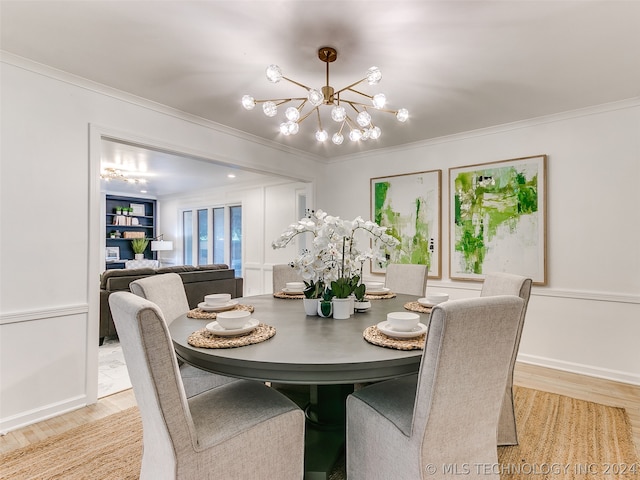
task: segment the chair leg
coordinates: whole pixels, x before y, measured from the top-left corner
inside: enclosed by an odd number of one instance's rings
[[[506,389],[500,413],[497,435],[497,442],[498,446],[507,446],[518,445],[517,429],[516,424],[513,398],[512,387],[508,386]]]

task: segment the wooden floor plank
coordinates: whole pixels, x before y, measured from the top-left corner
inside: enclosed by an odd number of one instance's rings
[[[514,384],[526,387],[555,393],[597,403],[625,408],[629,416],[636,449],[640,455],[640,386],[636,386],[588,376],[517,362],[514,374]],[[59,416],[49,420],[13,431],[0,438],[0,453],[2,453],[26,446],[43,438],[64,432],[75,427],[110,415],[136,405],[132,389],[128,390],[99,399],[98,403]]]

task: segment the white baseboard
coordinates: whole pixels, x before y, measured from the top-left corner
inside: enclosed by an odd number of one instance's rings
[[[70,398],[64,401],[48,405],[40,408],[22,412],[20,414],[5,418],[0,420],[0,435],[6,435],[8,432],[64,414],[86,406],[87,404],[87,398],[84,394],[76,397]]]
[[[523,363],[574,373],[587,376],[609,380],[617,382],[640,386],[640,375],[633,373],[608,369],[570,362],[562,361],[549,358],[532,355],[522,354],[518,354],[517,361]]]

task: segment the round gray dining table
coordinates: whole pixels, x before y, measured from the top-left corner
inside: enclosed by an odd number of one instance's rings
[[[177,356],[185,362],[207,371],[243,379],[272,382],[276,388],[282,384],[297,385],[310,385],[302,402],[294,389],[288,390],[286,385],[280,390],[306,409],[307,417],[305,440],[305,480],[327,480],[344,447],[345,437],[345,397],[353,391],[354,385],[384,380],[418,372],[423,350],[398,350],[374,345],[364,340],[363,333],[366,328],[385,320],[388,312],[405,311],[404,304],[417,300],[415,296],[398,294],[395,298],[371,300],[371,308],[365,312],[359,312],[344,320],[305,315],[302,299],[280,299],[270,294],[239,298],[239,304],[254,306],[252,318],[276,328],[276,334],[264,342],[240,347],[215,349],[194,347],[188,343],[188,336],[213,321],[189,318],[186,314],[174,320],[169,327]],[[422,323],[428,324],[429,314],[420,314]]]
[[[254,306],[253,318],[276,328],[276,335],[261,343],[234,348],[210,349],[191,346],[187,340],[190,334],[204,327],[213,320],[190,319],[185,315],[174,320],[169,327],[177,355],[184,361],[199,368],[216,373],[246,379],[292,384],[326,385],[331,384],[353,384],[384,380],[418,372],[422,350],[399,350],[377,346],[369,343],[363,338],[363,331],[368,327],[385,320],[388,312],[405,311],[404,303],[417,300],[415,296],[398,294],[395,298],[371,300],[372,307],[366,312],[356,313],[348,319],[342,320],[305,315],[302,300],[277,298],[269,294],[257,296],[238,298],[240,304]],[[428,314],[421,314],[421,322],[427,324]]]

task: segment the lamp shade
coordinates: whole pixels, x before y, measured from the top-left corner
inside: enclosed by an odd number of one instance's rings
[[[151,241],[151,250],[154,251],[169,251],[173,250],[173,242],[171,241],[158,240],[156,241]]]

